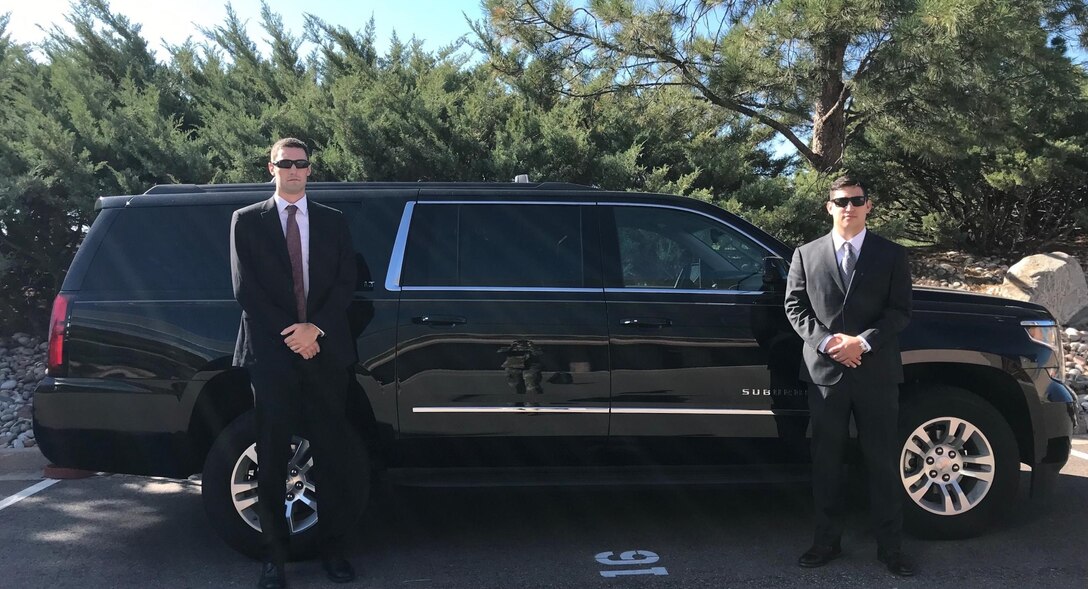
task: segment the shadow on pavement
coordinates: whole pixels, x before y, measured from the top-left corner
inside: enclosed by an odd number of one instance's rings
[[[1025,473],[1016,505],[1003,525],[976,539],[936,542],[908,538],[906,547],[918,562],[921,577],[909,580],[891,578],[874,560],[875,544],[867,530],[864,509],[852,513],[844,543],[845,556],[824,569],[804,570],[794,564],[811,537],[811,503],[807,484],[754,488],[737,487],[437,489],[391,488],[379,493],[360,524],[360,534],[350,553],[366,587],[502,588],[521,587],[612,587],[651,583],[656,587],[857,587],[880,586],[972,587],[977,586],[1080,586],[1088,574],[1081,541],[1088,519],[1083,503],[1088,494],[1088,477],[1063,475],[1050,502],[1028,501]],[[198,482],[107,476],[60,483],[0,512],[0,574],[22,587],[252,587],[259,565],[230,550],[213,532],[201,505]],[[634,549],[653,552],[668,575],[638,575],[623,579],[601,577],[602,571],[651,569],[650,564],[605,565],[594,556],[609,551],[613,560]],[[291,587],[328,587],[318,563],[289,564]]]

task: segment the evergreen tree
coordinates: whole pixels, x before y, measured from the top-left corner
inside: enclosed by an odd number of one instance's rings
[[[94,199],[104,195],[138,193],[157,183],[205,181],[209,172],[208,163],[186,129],[185,102],[169,69],[156,63],[139,33],[139,26],[111,13],[103,0],[88,0],[74,7],[68,18],[73,33],[54,29],[40,48],[45,53],[45,65],[31,58],[30,48],[12,43],[6,34],[0,31],[0,83],[3,87],[0,133],[6,147],[0,166],[0,226],[4,279],[0,288],[3,319],[43,328],[50,298],[57,292],[75,249],[92,219]]]
[[[715,106],[743,115],[773,130],[794,148],[815,171],[832,172],[842,167],[847,146],[871,119],[899,111],[912,100],[912,85],[931,83],[944,67],[960,72],[1002,67],[1003,60],[1020,60],[1023,46],[1016,38],[1047,23],[1072,20],[1082,2],[1046,0],[776,0],[711,1],[705,0],[593,0],[583,3],[566,0],[484,0],[488,19],[476,25],[480,48],[490,55],[493,65],[513,78],[548,78],[554,91],[575,95],[666,86],[682,86]],[[946,93],[939,102],[948,105],[961,97]]]

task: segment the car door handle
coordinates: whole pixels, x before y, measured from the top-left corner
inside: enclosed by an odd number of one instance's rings
[[[621,325],[642,328],[655,328],[670,327],[672,323],[671,319],[661,318],[627,318],[620,321]]]
[[[412,318],[413,323],[438,327],[447,327],[468,323],[465,317],[456,316],[434,315],[425,315]]]

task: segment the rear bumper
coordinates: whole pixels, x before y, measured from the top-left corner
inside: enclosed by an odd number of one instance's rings
[[[192,446],[186,426],[180,426],[178,417],[169,417],[169,409],[180,411],[178,397],[144,390],[136,391],[126,383],[86,379],[55,379],[47,377],[41,381],[35,393],[33,411],[33,424],[37,443],[45,457],[57,466],[129,474],[183,478],[200,471],[200,459]]]
[[[64,467],[95,471],[176,478],[185,478],[200,471],[186,435],[120,433],[102,430],[66,430],[43,427],[35,418],[34,427],[36,440],[44,456],[53,464]]]

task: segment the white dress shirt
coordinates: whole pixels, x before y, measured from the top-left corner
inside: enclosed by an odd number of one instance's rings
[[[867,229],[861,229],[863,230],[851,239],[847,240],[835,232],[831,232],[832,239],[836,254],[836,260],[839,268],[843,268],[843,261],[845,253],[845,249],[844,244],[849,242],[854,252],[855,264],[860,254],[867,231]]]
[[[287,223],[289,214],[285,208],[293,203],[297,208],[295,216],[300,235],[303,270],[304,292],[308,297],[309,287],[309,249],[310,243],[307,198],[304,194],[297,202],[290,203],[277,194],[274,197],[278,211],[282,229],[286,239]]]
[[[860,255],[861,249],[868,229],[861,229],[863,230],[851,239],[847,240],[834,231],[830,232],[835,251],[837,266],[844,274],[843,261],[846,251],[844,245],[849,242],[854,252],[855,265]],[[833,336],[827,336],[819,343],[818,350],[822,353],[825,351],[828,340]],[[863,337],[858,336],[866,352],[870,351],[871,347]]]

